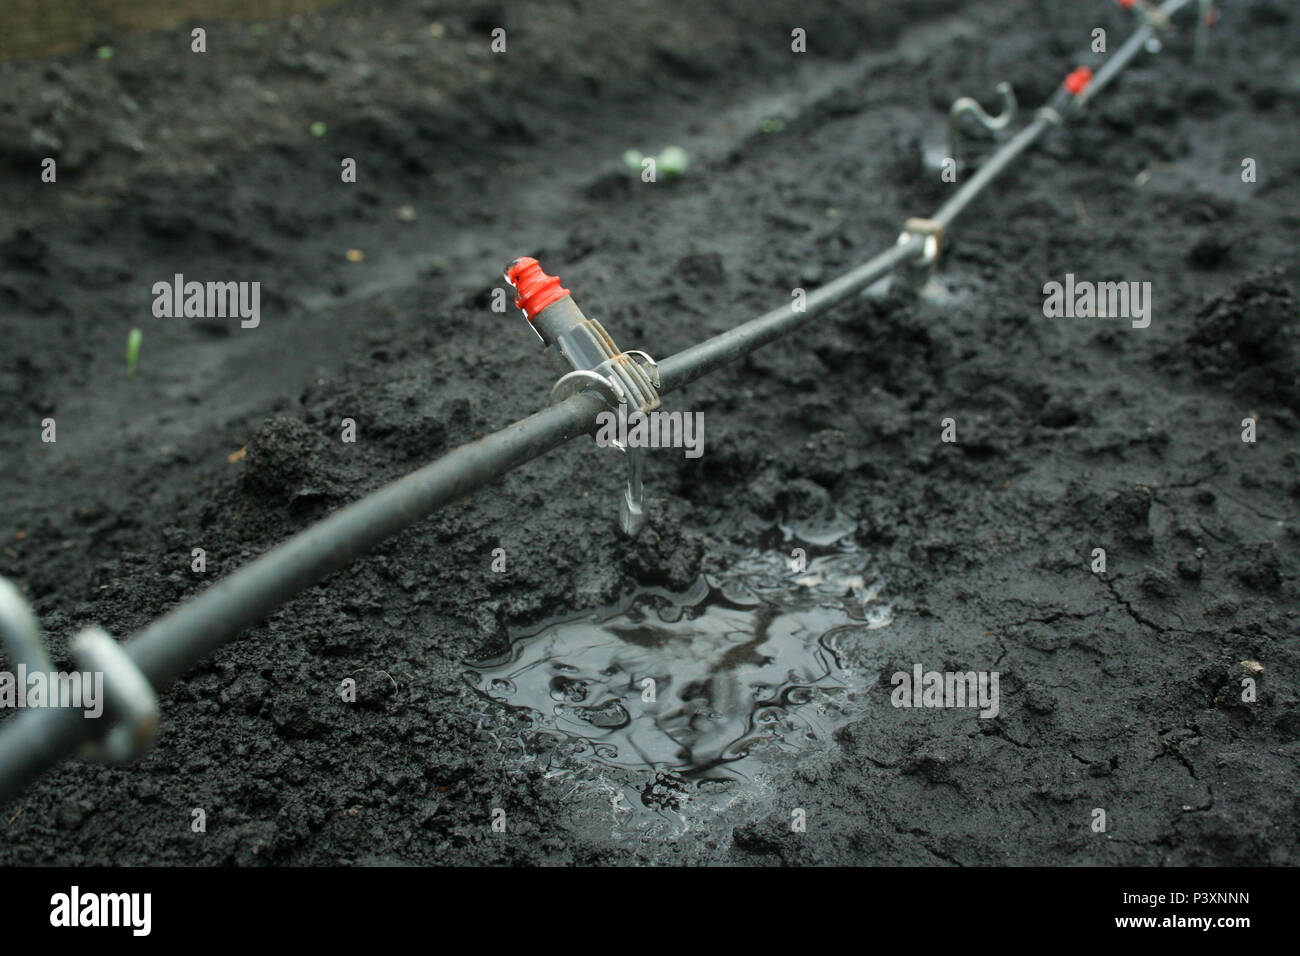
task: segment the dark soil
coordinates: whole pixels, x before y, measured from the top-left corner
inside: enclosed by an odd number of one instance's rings
[[[1295,864],[1298,860],[1300,399],[1296,335],[1300,16],[1283,0],[1227,4],[1204,69],[1191,66],[1188,28],[1142,59],[1078,123],[1051,134],[957,223],[939,274],[947,299],[875,294],[666,400],[707,418],[705,456],[651,455],[648,527],[635,542],[618,534],[618,456],[578,440],[418,525],[281,609],[165,693],[160,744],[132,767],[65,763],[0,812],[0,863],[142,864],[502,863]],[[953,187],[920,166],[920,143],[941,132],[948,103],[1008,79],[1028,108],[1046,99],[1101,25],[1118,46],[1132,22],[1115,4],[759,2],[649,4],[359,3],[266,26],[208,24],[208,53],[189,53],[189,28],[111,40],[113,59],[83,53],[0,65],[0,572],[25,588],[62,663],[70,636],[91,623],[122,637],[314,520],[451,449],[536,410],[556,377],[518,313],[490,309],[505,263],[535,255],[621,343],[663,357],[823,283],[893,242],[905,218],[929,214]],[[489,712],[462,680],[463,664],[545,618],[612,603],[642,584],[678,589],[774,538],[778,522],[836,507],[857,519],[856,541],[886,576],[896,619],[883,630],[871,707],[838,734],[839,751],[791,770],[764,803],[675,839],[614,826],[607,801],[569,799],[539,768],[497,750],[515,715]],[[891,708],[889,674],[913,665],[1001,672],[1001,715]],[[1043,318],[1042,285],[1065,276],[1153,283],[1154,319],[1145,331],[1115,321]],[[262,325],[152,317],[152,284],[185,277],[262,282]],[[630,178],[619,157],[672,144],[691,152],[687,175],[649,185]],[[145,331],[138,377],[125,377],[123,345],[131,327]],[[1243,660],[1262,663],[1257,701],[1242,702]],[[58,157],[58,184],[39,182],[44,156]],[[493,27],[507,28],[508,53],[488,52]],[[358,183],[339,182],[343,156],[357,158]],[[790,53],[792,28],[808,30],[808,54]],[[359,681],[355,706],[335,693],[347,676]],[[957,419],[958,444],[939,441],[945,417]],[[190,572],[193,547],[207,550],[208,573]],[[1258,443],[1240,440],[1244,417],[1258,419]],[[807,810],[807,833],[789,831],[793,807]],[[357,421],[357,443],[339,441],[342,418]],[[57,443],[40,442],[43,418],[57,419]],[[1258,182],[1241,182],[1242,158],[1257,160]],[[507,810],[507,833],[491,832],[492,808]],[[495,547],[507,551],[508,573],[490,572]],[[1107,573],[1089,570],[1096,547],[1107,550]],[[207,833],[190,831],[192,809],[206,811]]]

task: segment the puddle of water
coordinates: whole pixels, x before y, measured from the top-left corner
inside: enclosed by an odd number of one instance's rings
[[[881,599],[884,583],[869,574],[870,557],[853,550],[814,558],[796,572],[780,552],[754,552],[723,575],[702,577],[686,594],[646,588],[620,607],[557,621],[515,637],[504,658],[474,662],[465,679],[482,695],[526,714],[533,731],[552,737],[556,745],[531,758],[544,760],[548,776],[606,790],[617,811],[662,813],[701,806],[701,795],[722,795],[724,805],[773,767],[833,746],[832,734],[852,716],[866,680],[861,658],[876,643],[872,631],[890,623],[888,605]]]

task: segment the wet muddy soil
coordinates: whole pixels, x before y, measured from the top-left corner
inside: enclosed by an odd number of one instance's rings
[[[1253,0],[1226,8],[1203,67],[1192,65],[1186,28],[1139,61],[1078,123],[1054,132],[959,220],[926,296],[897,284],[846,303],[823,321],[667,398],[667,406],[705,415],[704,455],[659,448],[647,455],[645,529],[632,541],[618,531],[622,456],[581,438],[455,504],[297,598],[167,691],[159,746],[129,768],[65,763],[0,811],[0,862],[7,864],[651,863],[814,864],[1296,864],[1298,833],[1300,482],[1296,235],[1300,222],[1300,15],[1282,0]],[[207,54],[190,53],[188,28],[102,38],[82,51],[0,66],[0,570],[29,595],[61,663],[77,629],[96,623],[120,638],[343,503],[541,407],[556,375],[518,313],[492,311],[505,263],[535,255],[621,343],[663,357],[823,284],[893,242],[905,218],[929,214],[955,188],[922,166],[952,100],[1010,81],[1023,105],[1044,102],[1102,26],[1117,45],[1132,22],[1112,3],[663,3],[653,5],[358,3],[280,21],[209,24]],[[1151,283],[1152,323],[1043,317],[1043,285],[1066,278]],[[187,279],[261,282],[261,322],[153,317],[153,284]],[[999,712],[892,705],[893,674],[926,671],[999,673]],[[691,156],[684,176],[640,183],[621,159],[675,145]],[[144,331],[137,375],[128,379],[122,352],[130,329]],[[656,711],[642,701],[643,677],[657,678]],[[58,183],[39,181],[45,156],[57,157]],[[791,53],[791,29],[807,30],[807,53]],[[343,158],[357,160],[357,182],[340,182]],[[495,27],[507,29],[506,53],[488,48]]]

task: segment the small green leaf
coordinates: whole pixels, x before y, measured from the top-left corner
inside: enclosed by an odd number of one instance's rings
[[[128,334],[126,355],[127,365],[127,373],[129,378],[134,378],[136,370],[143,337],[142,329],[134,328]]]
[[[658,168],[665,176],[674,177],[682,175],[689,164],[689,157],[685,150],[676,146],[669,146],[662,151],[657,158],[656,163]]]
[[[114,55],[114,47],[107,45],[99,47],[96,52],[96,56],[101,60],[106,60],[111,59]]]
[[[318,138],[326,136],[327,126],[324,122],[316,121],[311,124],[310,129],[311,135]]]

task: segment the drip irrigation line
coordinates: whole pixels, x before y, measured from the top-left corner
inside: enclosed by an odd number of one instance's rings
[[[999,175],[1045,132],[1059,121],[1053,117],[1060,114],[1051,107],[1044,107],[1032,122],[1021,130],[996,153],[987,160],[931,218],[944,229],[951,224],[993,179]]]
[[[306,589],[433,512],[580,435],[591,433],[608,405],[598,393],[580,391],[493,434],[456,449],[432,463],[360,499],[292,537],[151,623],[120,647],[119,667],[129,665],[158,693],[214,651]],[[787,334],[906,264],[937,260],[943,230],[1003,171],[1050,127],[1061,123],[1115,77],[1145,46],[1155,29],[1149,18],[1080,90],[1060,90],[1027,126],[1010,139],[929,219],[911,220],[896,245],[807,295],[801,312],[788,304],[664,359],[658,366],[662,394],[677,389]],[[109,707],[102,721],[87,719],[79,709],[62,707],[27,708],[0,724],[0,804],[18,795],[31,781],[63,759],[86,749],[122,712],[109,693]],[[21,615],[8,615],[9,647],[18,643]],[[1169,0],[1159,9],[1167,18],[1192,0]]]
[[[683,386],[781,337],[796,327],[829,310],[918,255],[923,250],[924,240],[919,236],[913,236],[806,296],[804,312],[795,312],[790,305],[779,307],[759,317],[688,348],[661,361],[658,368],[664,392]]]
[[[605,402],[593,392],[580,392],[523,420],[465,446],[355,502],[297,534],[151,623],[123,646],[123,651],[159,692],[247,626],[260,621],[298,593],[346,565],[392,535],[524,463],[592,429]],[[16,795],[26,783],[89,740],[97,725],[74,708],[33,708],[23,710],[0,726],[0,803]]]
[[[1078,107],[1083,108],[1115,78],[1147,45],[1155,36],[1159,28],[1153,17],[1149,15],[1144,17],[1141,25],[1121,46],[1103,62],[1087,87],[1080,92],[1077,98]],[[1171,0],[1158,9],[1159,16],[1166,24],[1171,17],[1194,0]]]

